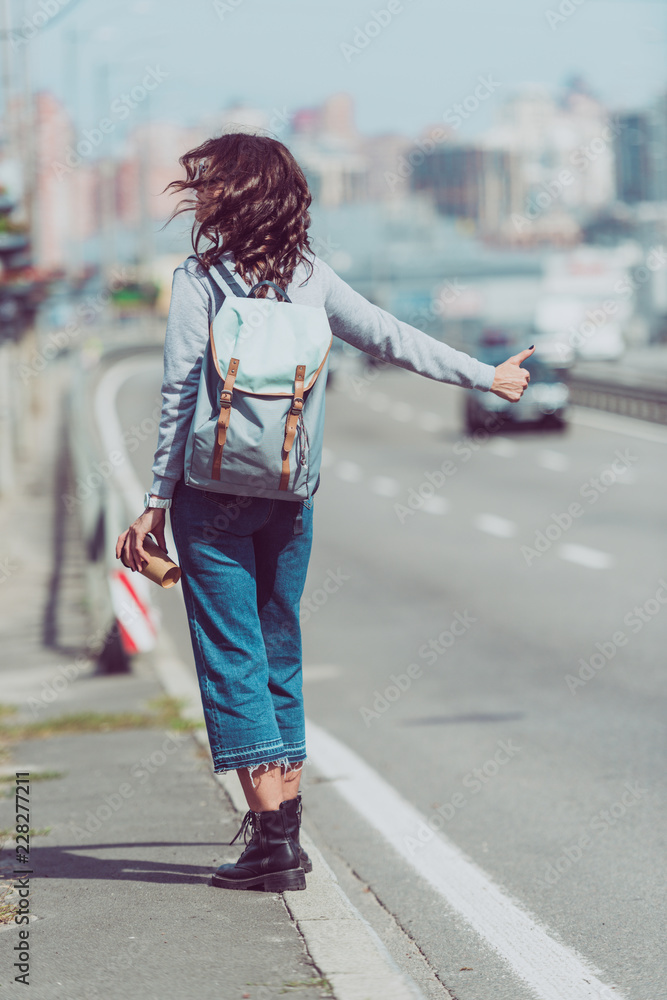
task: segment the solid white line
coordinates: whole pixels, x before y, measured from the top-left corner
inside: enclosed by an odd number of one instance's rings
[[[572,423],[621,434],[657,443],[667,444],[667,428],[661,425],[622,415],[575,406],[571,408],[569,419]]]
[[[480,530],[492,535],[503,538],[509,538],[515,536],[517,528],[516,524],[506,519],[493,514],[482,513],[474,518],[473,524]]]
[[[124,444],[123,433],[116,405],[117,394],[124,382],[146,369],[161,370],[162,362],[159,358],[138,357],[125,359],[115,364],[108,369],[99,381],[94,401],[95,418],[105,452],[108,456],[115,451],[121,451],[124,455],[124,462],[115,467],[112,477],[120,491],[128,513],[136,510],[137,517],[143,509],[143,490],[135,472]]]
[[[311,839],[302,829],[301,840],[313,863],[313,872],[308,875],[308,892],[285,894],[284,901],[305,940],[309,953],[324,976],[332,982],[337,1000],[356,1000],[360,998],[380,995],[388,1000],[425,1000],[421,991],[397,966],[383,942],[342,890],[335,875]],[[196,722],[202,720],[201,698],[195,677],[178,658],[168,634],[161,633],[153,665],[168,695],[186,701],[186,718]],[[247,804],[236,773],[214,774],[215,781],[224,789],[238,813],[242,815],[247,811]],[[199,744],[208,752],[209,744],[205,729],[199,728],[192,733]]]
[[[612,556],[601,551],[577,544],[569,543],[559,545],[558,554],[564,560],[594,569],[606,569],[614,565],[614,560]]]
[[[505,961],[516,975],[543,1000],[623,1000],[620,991],[611,989],[597,978],[598,972],[573,950],[553,940],[529,913],[496,886],[486,874],[446,838],[431,831],[424,816],[404,799],[356,754],[318,726],[307,723],[308,757],[324,776],[335,780],[338,791],[393,848],[412,867],[440,894]],[[423,830],[429,839],[421,845],[418,837]]]
[[[316,893],[292,893],[304,899],[287,901],[310,953],[323,975],[333,983],[337,1000],[350,1000],[379,995],[388,1000],[425,1000],[423,993],[398,967],[378,936],[337,884],[336,877],[310,840],[304,835],[304,843],[313,860],[313,872],[309,879]],[[117,449],[123,453],[124,461],[115,468],[114,481],[130,510],[140,501],[142,490],[125,446],[115,406],[117,393],[123,381],[137,373],[140,365],[127,359],[109,369],[100,381],[95,400],[95,414],[105,447],[110,452]],[[179,659],[169,637],[161,631],[153,664],[167,693],[185,702],[181,714],[194,721],[202,720],[201,696],[196,678]],[[230,793],[233,803],[240,812],[245,812],[246,805],[237,776],[230,774],[216,778]],[[208,749],[208,739],[203,729],[193,731],[200,744]]]
[[[410,846],[424,828],[430,833],[425,817],[408,803],[358,756],[313,723],[307,722],[309,757],[326,778],[337,779],[337,789],[411,866],[417,870],[536,993],[540,1000],[624,1000],[619,990],[611,990],[597,979],[597,972],[573,951],[551,939],[538,923],[515,902],[499,890],[486,874],[444,837],[436,835],[413,855]],[[176,658],[158,655],[156,659],[168,692],[188,693],[192,712],[196,701],[196,682]],[[127,461],[116,468],[116,478],[125,496],[132,501],[140,487],[131,463]],[[119,435],[112,446],[124,450],[121,428],[114,409],[111,413],[100,405],[95,408],[101,433],[113,414]],[[119,387],[118,365],[109,370],[107,392],[113,382]],[[342,971],[347,952],[345,948],[336,971]],[[415,995],[412,987],[404,986],[403,996]],[[343,999],[344,982],[340,981],[336,993]],[[372,970],[368,980],[374,989],[376,984]],[[137,373],[135,364],[125,376]],[[381,996],[394,996],[383,990]]]

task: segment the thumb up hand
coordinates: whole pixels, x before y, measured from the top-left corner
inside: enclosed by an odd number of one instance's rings
[[[520,365],[534,353],[535,348],[532,344],[531,347],[511,357],[506,361],[496,367],[496,374],[490,390],[502,398],[515,403],[522,395],[530,379],[530,373]]]

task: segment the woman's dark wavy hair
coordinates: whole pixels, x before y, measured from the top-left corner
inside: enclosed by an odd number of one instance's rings
[[[250,284],[269,279],[285,289],[291,281],[295,270],[302,261],[313,270],[305,251],[312,252],[307,231],[311,221],[308,210],[312,199],[305,176],[291,153],[284,144],[270,137],[237,132],[210,139],[184,154],[179,161],[186,171],[186,179],[172,181],[165,190],[198,192],[199,201],[192,197],[181,201],[169,220],[198,206],[199,220],[195,219],[192,228],[192,244],[195,256],[207,271],[223,253],[230,252],[234,255],[237,273]],[[266,295],[267,285],[256,294]]]

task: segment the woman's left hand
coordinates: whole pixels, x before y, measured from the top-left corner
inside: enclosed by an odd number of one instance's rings
[[[143,547],[143,541],[148,534],[152,534],[156,542],[163,550],[167,551],[164,531],[166,511],[162,508],[147,508],[126,531],[119,535],[116,546],[116,558],[121,558],[121,553],[124,552],[126,563],[131,570],[141,572],[143,567],[142,560],[148,563],[149,557]]]

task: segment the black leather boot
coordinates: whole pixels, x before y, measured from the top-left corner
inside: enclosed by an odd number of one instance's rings
[[[246,848],[235,864],[222,864],[212,875],[212,885],[232,889],[259,889],[271,892],[306,889],[306,883],[304,871],[300,864],[298,848],[291,835],[286,803],[281,803],[279,810],[256,812],[248,811],[238,832],[231,844],[242,834],[247,838],[248,827],[252,829],[251,839],[246,842]]]
[[[300,863],[305,873],[312,872],[312,863],[309,857],[300,844],[300,838],[299,836],[301,821],[302,806],[301,801],[301,794],[298,794],[296,798],[288,800],[282,803],[286,810],[289,833],[296,845],[298,850]]]

